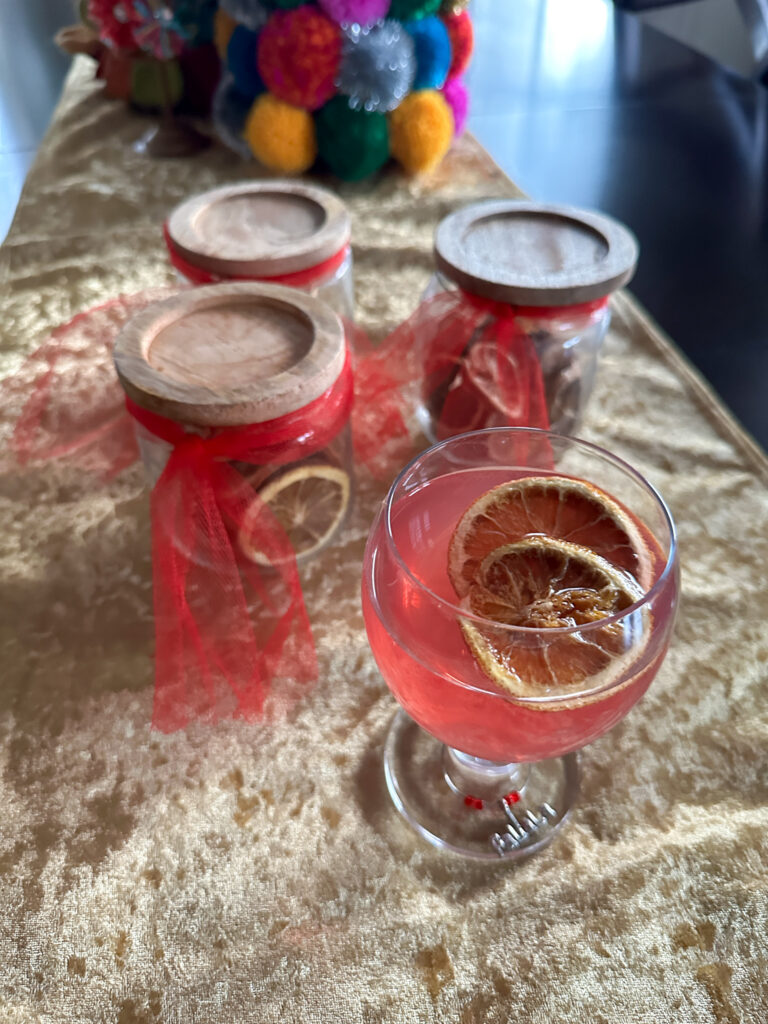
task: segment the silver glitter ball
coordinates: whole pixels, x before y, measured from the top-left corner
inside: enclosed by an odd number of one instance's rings
[[[343,26],[342,54],[336,84],[340,93],[348,97],[350,106],[356,110],[387,112],[395,109],[410,91],[416,72],[415,46],[413,40],[400,23],[392,20],[385,20],[366,27],[355,24]]]

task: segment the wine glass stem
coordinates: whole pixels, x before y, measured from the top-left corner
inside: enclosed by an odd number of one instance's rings
[[[487,801],[499,800],[513,793],[520,793],[524,789],[531,769],[528,764],[514,763],[502,764],[481,759],[446,746],[443,749],[443,769],[447,784],[455,791],[465,796]]]

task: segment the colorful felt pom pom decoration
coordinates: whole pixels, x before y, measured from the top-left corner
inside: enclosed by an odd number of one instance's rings
[[[244,136],[257,160],[272,172],[288,174],[299,174],[309,169],[317,157],[317,147],[314,123],[311,115],[306,111],[290,105],[269,93],[263,93],[254,103],[247,118],[244,130]]]
[[[449,149],[454,133],[453,117],[448,103],[438,91],[424,90],[411,93],[396,110],[389,115],[390,138],[391,152],[409,174],[423,174],[433,170],[440,162]]]
[[[351,108],[345,96],[336,96],[316,114],[317,141],[319,154],[335,175],[344,180],[353,181],[361,180],[378,170],[389,159],[389,144],[387,120],[384,114]]]
[[[276,12],[260,34],[258,49],[258,66],[261,76],[267,87],[275,96],[294,106],[314,111],[330,99],[336,92],[335,81],[341,57],[341,30],[314,5],[306,4],[291,11]]]
[[[341,180],[356,181],[375,173],[394,157],[409,174],[427,173],[440,162],[455,135],[464,130],[469,102],[464,82],[459,77],[469,61],[473,45],[472,27],[465,0],[221,0],[215,23],[215,42],[225,66],[214,104],[214,123],[224,142],[238,153],[249,152],[271,172],[300,175],[317,160]]]
[[[337,83],[340,94],[348,98],[350,108],[370,111],[389,111],[395,109],[411,89],[416,71],[415,48],[413,40],[400,23],[388,20],[366,28],[355,25],[347,29],[342,47],[342,55]]]
[[[452,51],[452,58],[448,73],[449,78],[463,74],[470,62],[474,46],[474,34],[471,18],[467,11],[460,11],[443,17],[443,22],[448,32]]]
[[[318,0],[318,4],[330,19],[341,25],[357,25],[365,27],[381,20],[386,16],[390,6],[390,0]]]
[[[454,133],[457,138],[463,133],[465,127],[469,108],[469,95],[466,86],[461,78],[456,77],[449,79],[441,91],[452,113],[454,122]]]
[[[413,85],[414,91],[424,89],[438,89],[443,86],[447,78],[452,58],[451,43],[447,28],[439,18],[432,16],[410,23],[405,26],[414,41],[416,54],[416,73]]]

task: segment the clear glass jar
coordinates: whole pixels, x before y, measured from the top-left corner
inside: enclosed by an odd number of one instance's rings
[[[346,255],[337,269],[331,274],[321,278],[315,283],[304,286],[302,290],[326,303],[343,319],[354,320],[355,306],[353,264],[352,249],[348,248]]]
[[[274,514],[290,540],[299,563],[309,560],[331,544],[347,520],[354,496],[354,462],[350,427],[348,423],[323,448],[290,462],[259,465],[243,462],[229,462]],[[171,444],[156,435],[134,419],[133,424],[142,460],[150,487],[155,486],[167,464],[173,448]],[[242,554],[258,564],[268,564],[268,560],[262,557],[253,541],[254,521],[261,507],[260,503],[246,512],[233,539]],[[214,429],[180,424],[187,433],[209,439],[217,433]]]
[[[434,250],[436,273],[426,292],[426,299],[450,291],[452,299],[434,303],[435,317],[442,312],[432,353],[426,348],[425,365],[438,369],[429,375],[430,394],[423,397],[430,434],[445,437],[470,430],[509,425],[544,427],[565,435],[578,431],[595,379],[599,352],[609,324],[608,296],[632,277],[638,257],[638,242],[626,227],[605,214],[564,205],[516,199],[498,199],[469,204],[446,216],[436,228]]]
[[[533,343],[540,365],[550,427],[556,433],[573,435],[580,428],[586,405],[594,386],[600,350],[610,323],[610,309],[606,302],[564,306],[561,313],[553,307],[543,307],[540,316],[532,306],[521,307],[515,318],[516,323]],[[466,384],[468,393],[476,398],[477,408],[471,418],[473,429],[509,425],[509,421],[495,397],[484,384],[483,377],[490,353],[484,350],[491,343],[478,337],[474,344],[470,338],[462,357],[442,386],[425,399],[421,418],[430,440],[438,439],[437,422],[440,416],[441,399],[448,389]],[[422,298],[427,300],[445,291],[458,291],[457,285],[437,271],[432,277]],[[493,315],[489,310],[488,323]]]
[[[289,274],[284,278],[255,278],[247,280],[261,281],[266,284],[275,283],[293,287],[324,302],[342,318],[349,321],[354,321],[355,305],[352,248],[347,247],[340,264],[313,279],[304,281],[304,275],[301,275],[302,283],[292,285]],[[198,285],[224,282],[230,280],[244,280],[238,277],[228,278],[208,273],[186,263],[177,254],[171,251],[171,259],[177,279],[181,283],[189,285]],[[311,278],[311,269],[306,272],[306,276]]]
[[[209,565],[211,551],[199,556],[193,538],[215,533],[224,523],[234,548],[259,565],[275,564],[275,558],[306,560],[330,543],[346,519],[353,493],[353,461],[350,434],[353,383],[343,324],[327,305],[294,289],[251,282],[231,282],[181,291],[167,300],[149,305],[124,326],[115,344],[115,365],[126,394],[143,462],[153,491],[153,514],[166,539],[198,565]],[[281,532],[271,529],[277,520],[294,551],[288,552]],[[235,472],[216,470],[223,463]]]
[[[174,209],[162,229],[172,265],[183,282],[195,285],[240,281],[258,282],[295,288],[321,300],[344,319],[354,319],[353,255],[350,244],[351,224],[349,213],[340,198],[326,189],[299,181],[264,180],[236,183],[193,196]]]

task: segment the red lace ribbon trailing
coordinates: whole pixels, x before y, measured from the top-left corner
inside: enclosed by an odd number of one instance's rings
[[[151,290],[134,296],[121,296],[79,314],[53,331],[46,341],[30,355],[17,373],[2,383],[3,411],[15,420],[9,446],[20,465],[61,459],[104,480],[109,480],[138,459],[136,439],[124,406],[124,394],[115,374],[112,359],[114,340],[125,322],[150,302],[166,297],[174,292],[168,288]]]
[[[296,272],[266,277],[257,277],[245,275],[229,275],[222,277],[193,264],[184,258],[175,247],[171,238],[166,224],[163,224],[163,235],[168,251],[171,264],[184,278],[196,285],[202,285],[230,281],[260,281],[267,284],[277,284],[298,288],[309,287],[332,275],[340,268],[350,251],[348,244],[331,257],[315,265]]]
[[[338,381],[316,400],[296,412],[262,424],[217,430],[204,437],[185,432],[178,424],[125,400],[130,415],[153,435],[172,446],[168,462],[153,489],[151,502],[156,659],[153,725],[166,733],[183,727],[191,720],[234,716],[252,720],[261,716],[271,683],[280,677],[302,684],[317,679],[317,659],[293,550],[283,528],[232,462],[257,466],[288,464],[324,448],[348,422],[352,403],[352,377],[348,359]],[[251,543],[271,565],[266,568],[248,559],[232,539],[247,512]]]
[[[379,457],[396,462],[398,449],[401,458],[409,445],[408,412],[420,401],[430,414],[437,439],[491,426],[526,426],[549,429],[549,420],[539,359],[532,341],[520,325],[521,318],[550,319],[589,316],[606,306],[608,299],[562,307],[521,307],[487,300],[460,290],[442,292],[427,300],[376,349],[363,358],[356,370],[356,390],[361,404],[375,409],[383,424],[378,450]],[[362,444],[374,442],[368,431]],[[374,459],[376,455],[360,449],[362,454]]]

